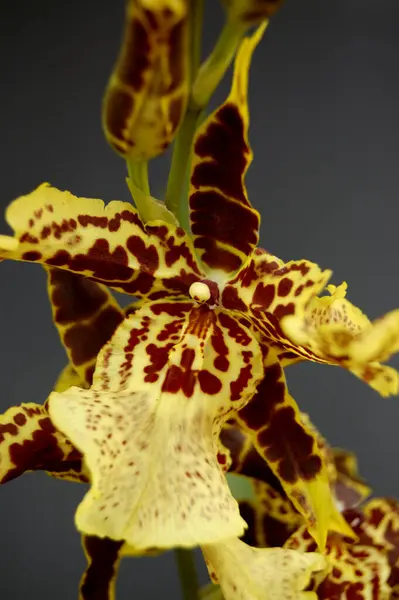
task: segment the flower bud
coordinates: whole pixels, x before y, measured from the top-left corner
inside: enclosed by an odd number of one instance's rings
[[[103,107],[103,125],[107,141],[120,155],[134,161],[149,160],[162,152],[172,141],[186,108],[189,92],[189,30],[187,0],[128,0],[125,30],[121,50],[106,91]]]
[[[262,20],[270,18],[281,6],[284,0],[221,0],[228,14],[228,18],[233,21],[238,21],[249,27],[259,24]]]

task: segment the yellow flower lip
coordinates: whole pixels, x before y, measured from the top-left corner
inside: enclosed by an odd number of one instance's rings
[[[211,298],[211,291],[209,287],[206,283],[197,281],[192,284],[189,289],[189,294],[192,299],[199,303],[206,302]]]

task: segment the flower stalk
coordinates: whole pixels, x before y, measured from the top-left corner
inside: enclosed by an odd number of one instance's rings
[[[177,565],[183,600],[198,600],[199,596],[199,588],[200,590],[195,560],[194,550],[182,548],[175,548],[174,553]]]

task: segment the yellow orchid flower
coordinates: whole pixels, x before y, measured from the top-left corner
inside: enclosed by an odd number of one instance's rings
[[[347,510],[344,515],[348,523],[357,535],[357,541],[353,542],[335,534],[329,536],[325,551],[325,556],[329,565],[328,574],[316,574],[311,586],[320,600],[334,600],[338,598],[345,600],[357,599],[362,600],[391,600],[397,597],[399,592],[399,505],[397,501],[384,498],[374,498],[358,509]],[[302,526],[286,542],[285,547],[304,552],[311,552],[315,545]]]
[[[224,422],[233,416],[250,437],[254,448],[267,462],[320,547],[324,545],[329,529],[343,530],[345,525],[331,499],[327,466],[312,429],[306,424],[287,389],[282,365],[298,358],[343,365],[384,394],[397,392],[398,374],[378,364],[397,348],[395,312],[373,326],[334,290],[331,305],[316,295],[323,290],[331,273],[305,260],[286,263],[257,248],[260,217],[248,200],[243,180],[252,158],[248,140],[247,80],[250,58],[263,30],[242,41],[236,60],[232,89],[227,101],[209,117],[196,134],[190,184],[190,212],[191,236],[171,221],[143,221],[129,203],[113,202],[105,207],[102,201],[77,197],[44,184],[27,196],[15,200],[6,213],[16,237],[0,237],[1,258],[35,262],[49,268],[73,274],[143,299],[135,311],[109,329],[113,335],[98,354],[91,388],[74,387],[52,394],[46,406],[52,424],[82,453],[92,486],[76,513],[76,523],[82,534],[125,542],[142,553],[151,548],[201,545],[213,552],[211,562],[220,564],[218,576],[222,584],[224,559],[213,556],[220,544],[243,534],[246,525],[226,484],[225,472],[229,457],[219,438]],[[73,364],[85,378],[97,355],[89,338],[102,328],[90,311],[76,334],[69,322],[63,338]],[[84,330],[88,333],[88,352],[75,342]],[[372,340],[373,354],[363,347]]]
[[[365,502],[371,491],[359,476],[356,458],[350,452],[330,447],[310,422],[307,416],[303,416],[317,436],[319,446],[328,463],[332,494],[348,525],[356,537],[348,538],[342,533],[330,533],[323,554],[326,560],[326,568],[314,573],[307,587],[307,593],[320,600],[351,600],[355,598],[361,600],[393,600],[399,592],[399,503],[394,500],[378,498]],[[236,473],[249,477],[253,485],[253,499],[240,499],[240,512],[249,525],[242,540],[263,552],[272,550],[277,553],[283,548],[312,554],[317,547],[300,515],[284,493],[280,483],[267,468],[263,468],[253,451],[250,440],[231,423],[231,427],[223,432],[222,438],[225,445],[233,450]],[[227,575],[234,578],[234,570],[228,571]]]
[[[239,429],[236,423],[231,420],[225,426],[221,434],[222,444],[229,450],[231,463],[229,470],[241,479],[245,478],[246,486],[241,485],[242,492],[238,497],[241,514],[248,525],[242,540],[251,546],[260,547],[283,546],[292,533],[304,524],[303,516],[297,510],[286,494],[279,480],[256,452],[249,436]],[[343,513],[361,504],[372,492],[359,475],[356,457],[346,450],[330,447],[310,420],[308,416],[302,413],[301,418],[313,433],[319,450],[326,464],[330,488],[333,500],[339,511]],[[338,522],[336,529],[342,535],[353,537],[353,532]]]
[[[91,390],[73,388],[50,398],[49,409],[52,421],[84,455],[91,474],[92,489],[76,515],[78,526],[85,534],[120,538],[139,548],[208,543],[243,534],[245,525],[224,481],[223,452],[216,442],[224,420],[233,413],[254,436],[256,448],[265,456],[297,507],[304,515],[313,534],[322,546],[334,511],[329,498],[327,473],[310,431],[303,425],[294,401],[288,393],[277,353],[255,330],[249,308],[233,307],[236,274],[244,270],[257,245],[259,216],[247,199],[243,179],[251,158],[247,137],[249,121],[247,103],[248,69],[251,55],[263,32],[263,28],[242,42],[236,61],[232,89],[228,99],[202,126],[195,141],[191,183],[191,204],[192,238],[172,223],[153,221],[144,225],[135,210],[128,203],[112,202],[106,208],[100,200],[81,199],[44,184],[31,194],[15,201],[7,210],[7,219],[16,232],[15,238],[1,237],[2,257],[30,261],[73,272],[146,300],[137,311],[120,325],[111,341],[101,352]],[[122,412],[135,406],[125,451],[135,456],[125,464],[137,477],[130,505],[108,515],[101,498],[113,497],[112,505],[121,501],[109,490],[110,476],[105,477],[101,456],[107,461],[117,450],[106,441],[107,453],[82,412],[80,426],[74,413],[86,407],[90,415],[95,409],[100,388],[102,403],[115,396],[102,437],[114,431],[116,446],[124,444],[112,422],[121,419]],[[166,438],[172,464],[176,464],[174,490],[181,486],[181,497],[170,501],[169,513],[179,520],[179,527],[162,520],[163,529],[152,520],[157,513],[163,519],[162,507],[156,507],[163,494],[148,486],[143,469],[152,471],[151,480],[167,490],[171,483],[158,465]],[[184,462],[197,465],[193,484],[187,485]],[[287,426],[287,438],[273,437],[273,423]],[[265,397],[269,397],[256,422],[249,415]],[[145,494],[149,494],[146,512],[154,501],[151,517],[141,512],[134,499],[144,506]],[[198,487],[204,502],[199,507],[188,493]],[[193,443],[181,435],[203,431]],[[207,501],[212,505],[213,525],[207,521]],[[73,343],[73,334],[66,332],[64,344]],[[123,479],[112,485],[122,494]],[[141,521],[147,523],[141,534],[136,524]],[[175,460],[180,447],[184,450],[181,460]],[[197,521],[188,517],[191,510],[199,516]],[[291,443],[302,450],[298,453],[291,451]],[[213,203],[213,212],[207,214],[210,199]],[[225,141],[224,161],[219,153]],[[86,355],[79,358],[86,369]],[[172,444],[171,430],[177,442]],[[237,231],[236,222],[244,226]]]

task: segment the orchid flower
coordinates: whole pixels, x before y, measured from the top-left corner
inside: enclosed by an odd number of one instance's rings
[[[328,466],[331,491],[335,502],[349,525],[356,535],[356,539],[349,539],[342,535],[330,531],[323,554],[329,566],[314,574],[306,590],[320,600],[350,600],[354,598],[358,600],[386,600],[396,598],[399,592],[399,504],[395,500],[383,498],[367,499],[372,492],[359,475],[356,457],[350,452],[329,446],[306,416],[302,416],[313,429]],[[252,499],[240,499],[240,511],[249,525],[243,539],[250,547],[276,549],[283,548],[304,552],[312,552],[318,549],[302,518],[284,492],[279,481],[266,469],[261,468],[248,437],[241,433],[241,449],[237,453],[235,471],[249,478],[253,486]],[[223,438],[230,447],[240,433],[232,426],[230,431],[226,428]],[[206,597],[221,598],[220,591],[210,588]]]
[[[90,482],[91,487],[77,510],[75,519],[90,564],[81,585],[82,598],[90,598],[99,561],[106,555],[109,567],[103,588],[111,598],[117,565],[122,556],[172,548],[201,546],[213,579],[219,581],[226,599],[268,599],[270,590],[281,599],[300,598],[313,575],[324,572],[326,563],[319,553],[301,554],[288,549],[255,549],[238,540],[248,527],[225,479],[235,457],[222,440],[228,421],[236,422],[236,437],[244,434],[265,468],[276,479],[318,548],[323,551],[329,532],[349,538],[354,534],[339,510],[331,491],[328,462],[318,437],[288,391],[283,367],[303,359],[345,367],[385,396],[398,392],[398,373],[381,363],[399,348],[399,311],[394,311],[373,324],[345,298],[346,285],[328,287],[331,296],[321,296],[332,274],[305,259],[286,263],[258,247],[260,216],[248,201],[244,178],[253,157],[249,145],[248,74],[252,54],[265,29],[265,22],[252,35],[241,40],[235,61],[232,88],[226,101],[199,126],[193,143],[190,177],[188,226],[169,200],[166,207],[150,197],[137,169],[131,166],[129,182],[138,210],[125,202],[79,198],[45,184],[10,204],[5,216],[15,236],[0,236],[0,258],[41,264],[48,270],[53,316],[71,363],[44,405],[25,404],[9,409],[0,421],[1,482],[28,470],[43,469],[59,477]],[[158,79],[147,76],[146,64],[139,73],[146,85],[139,90],[127,78],[126,64],[121,56],[105,102],[105,115],[116,115],[124,121],[105,120],[110,141],[121,154],[127,153],[138,162],[161,151],[174,136],[187,102],[186,65],[182,59],[168,105],[176,100],[177,112],[164,112],[165,104],[153,102],[160,90]],[[147,26],[151,72],[163,63],[157,49],[157,27],[147,13],[160,2],[143,0],[130,20],[126,39]],[[175,0],[172,16],[160,10],[169,38],[186,45],[184,3]],[[118,307],[106,287],[140,298],[125,315]],[[243,18],[242,2],[227,3],[238,21]],[[121,110],[121,92],[131,85],[126,113]],[[64,302],[70,285],[77,303]],[[151,125],[153,140],[143,124]]]

